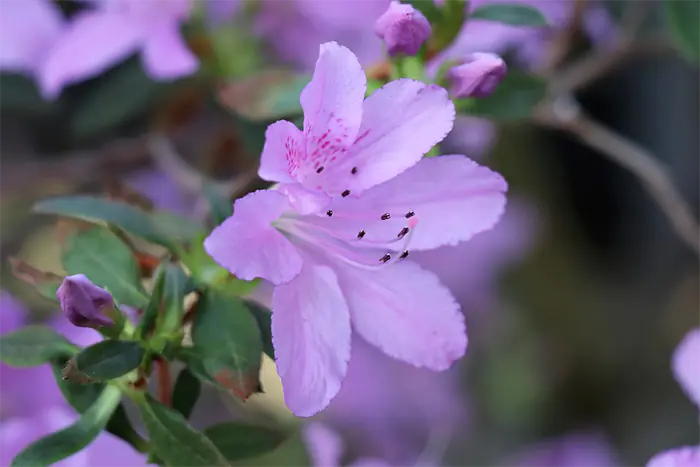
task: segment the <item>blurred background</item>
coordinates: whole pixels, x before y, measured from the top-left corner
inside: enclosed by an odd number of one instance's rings
[[[392,360],[357,340],[347,380],[338,398],[314,420],[343,439],[342,466],[364,458],[380,458],[393,465],[641,466],[658,451],[698,442],[697,410],[681,391],[670,370],[671,353],[682,338],[699,321],[698,256],[679,236],[637,177],[566,130],[551,129],[534,118],[503,122],[461,116],[442,148],[443,153],[463,153],[503,174],[510,185],[508,208],[499,226],[465,244],[414,255],[423,266],[436,272],[459,299],[467,319],[470,342],[467,356],[447,373],[431,373]],[[308,80],[320,43],[334,39],[354,51],[370,74],[383,68],[383,45],[373,32],[374,21],[389,5],[383,0],[142,1],[137,3],[98,1],[0,0],[0,234],[2,258],[2,333],[35,319],[56,322],[57,307],[13,276],[8,258],[15,257],[41,269],[60,273],[60,243],[65,232],[53,219],[29,212],[35,200],[60,194],[99,193],[190,216],[204,217],[200,177],[215,180],[234,197],[266,185],[255,176],[266,125],[296,111],[299,91]],[[661,1],[586,2],[549,0],[522,2],[538,7],[553,26],[545,29],[526,29],[474,22],[465,27],[446,56],[454,58],[473,50],[502,53],[513,67],[555,77],[570,64],[593,54],[607,56],[628,45],[630,26],[635,49],[572,90],[589,117],[648,150],[668,167],[674,185],[698,218],[699,91],[698,68],[684,60],[669,44]],[[244,406],[211,389],[200,400],[192,422],[203,426],[231,417],[259,417],[286,425],[300,423],[286,411],[272,361],[265,361],[263,383],[266,394],[253,396]],[[54,397],[51,383],[17,387],[26,372],[1,367],[0,427],[35,412],[19,410],[23,402],[39,407]],[[308,429],[268,455],[249,461],[255,465],[297,465],[314,461],[302,453],[313,444]],[[180,35],[143,47],[166,16]],[[76,22],[117,13],[123,17],[96,29],[76,32]],[[19,441],[2,435],[2,450],[10,452]],[[107,465],[105,451],[88,465]],[[109,446],[109,453],[132,449],[125,444]],[[567,49],[553,60],[562,41]]]

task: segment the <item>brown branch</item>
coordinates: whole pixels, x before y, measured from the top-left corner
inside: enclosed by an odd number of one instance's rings
[[[171,374],[169,364],[164,358],[158,357],[156,361],[157,369],[156,367],[158,382],[158,400],[164,405],[170,407],[172,404],[172,393]]]

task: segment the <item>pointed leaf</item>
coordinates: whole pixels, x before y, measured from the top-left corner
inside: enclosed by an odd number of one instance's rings
[[[665,10],[667,22],[673,39],[676,44],[687,60],[696,63],[700,58],[700,2],[693,0],[665,0]]]
[[[480,6],[473,11],[470,16],[473,19],[479,19],[499,22],[514,26],[519,26],[542,27],[547,26],[547,20],[537,8],[528,5],[513,3],[515,4],[494,3]]]
[[[225,457],[220,453],[212,442],[203,434],[195,430],[188,424],[186,419],[178,412],[163,405],[156,401],[146,393],[138,403],[141,416],[149,435],[152,448],[156,455],[168,465],[173,466],[194,467],[225,466],[229,465]]]
[[[274,347],[272,343],[271,322],[271,311],[252,301],[245,300],[245,304],[251,312],[256,320],[260,331],[263,344],[263,350],[274,362],[275,358]]]
[[[80,418],[75,424],[45,437],[31,444],[16,456],[12,463],[13,467],[27,466],[48,465],[70,456],[83,449],[103,431],[113,412],[120,402],[122,394],[118,388],[111,386],[107,386],[96,401]]]
[[[173,409],[181,413],[185,418],[189,418],[190,415],[200,395],[201,389],[201,384],[199,379],[189,370],[185,368],[179,374],[174,386],[172,399],[173,403]]]
[[[31,325],[14,332],[0,336],[0,359],[5,363],[12,366],[21,367],[37,366],[64,355],[74,355],[79,349],[69,342],[65,337],[48,327],[40,325]]]
[[[286,434],[282,431],[260,426],[250,425],[239,422],[227,422],[207,428],[204,432],[207,437],[213,442],[222,454],[230,461],[236,461],[242,459],[258,456],[276,448],[286,439]]]
[[[101,381],[114,379],[124,375],[137,368],[142,361],[145,355],[145,350],[139,342],[135,341],[128,341],[106,340],[89,347],[77,354],[73,359],[77,371],[81,374],[86,376],[91,380]]]
[[[140,272],[134,256],[128,247],[113,233],[103,228],[96,227],[88,231],[76,233],[69,238],[62,256],[63,264],[69,275],[78,274],[84,274],[94,283],[108,290],[119,303],[125,304],[141,308],[147,305],[148,297],[141,283]]]
[[[165,272],[163,297],[164,299],[164,309],[157,327],[157,333],[168,336],[180,330],[182,318],[184,314],[184,299],[186,292],[188,278],[181,266],[177,263],[165,262],[164,267]]]

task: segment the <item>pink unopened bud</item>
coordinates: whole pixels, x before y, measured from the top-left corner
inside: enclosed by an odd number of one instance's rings
[[[446,77],[451,83],[451,92],[453,96],[458,98],[477,97],[487,97],[492,93],[503,79],[507,72],[507,65],[501,57],[495,54],[489,53],[472,53],[463,63],[450,69],[447,73]]]
[[[431,27],[429,22],[425,16],[411,5],[393,1],[386,12],[375,22],[375,32],[386,43],[389,54],[393,56],[398,54],[411,55],[415,55],[419,50],[421,46],[431,34]]]
[[[84,274],[78,274],[64,278],[63,282],[58,289],[56,295],[60,302],[63,311],[73,325],[83,327],[95,327],[112,326],[114,322],[103,314],[104,308],[111,308],[114,304],[114,299],[110,293],[94,284]]]

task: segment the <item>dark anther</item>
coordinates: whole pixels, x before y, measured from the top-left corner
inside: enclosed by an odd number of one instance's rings
[[[408,211],[405,215],[406,218],[410,218],[414,216],[415,216],[415,212],[411,210],[412,211]]]
[[[390,213],[385,213],[381,216],[381,220],[387,220],[391,218],[391,217]]]
[[[341,193],[342,198],[343,197],[346,197],[350,195],[350,190],[346,190]]]
[[[404,237],[409,232],[409,228],[407,227],[403,227],[400,232],[399,232],[397,236],[399,239]]]
[[[352,174],[356,174],[358,171],[357,167],[353,167],[351,171]]]
[[[391,259],[391,255],[388,253],[379,259],[381,263],[385,263],[387,262]]]
[[[359,239],[362,239],[366,234],[365,230],[360,230],[357,235],[358,240]]]
[[[409,251],[408,250],[404,250],[402,254],[400,255],[400,259],[404,259],[409,255]]]
[[[323,172],[324,168],[323,166],[320,166],[316,171],[317,174],[319,174]]]
[[[327,214],[328,217],[332,217],[333,216],[333,212],[332,210],[328,210],[326,214]]]

